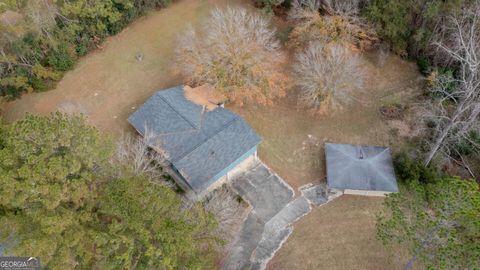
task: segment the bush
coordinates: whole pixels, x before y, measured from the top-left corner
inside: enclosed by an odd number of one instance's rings
[[[456,148],[459,154],[469,156],[467,155],[478,154],[475,150],[475,145],[480,145],[480,133],[474,130],[469,133],[465,139],[461,140],[461,142],[457,144],[455,148]]]
[[[169,0],[134,0],[135,9],[142,14],[147,11],[153,9],[158,8],[162,8],[167,6],[173,1]]]
[[[259,14],[249,12],[242,8],[230,8],[222,9],[214,9],[202,28],[196,30],[190,27],[180,36],[177,51],[178,60],[177,65],[179,69],[192,85],[210,84],[225,95],[232,101],[236,101],[241,104],[246,101],[255,101],[262,104],[271,104],[273,98],[284,95],[287,81],[283,69],[285,56],[280,50],[280,45],[275,36],[275,31],[269,28],[269,22]]]
[[[421,56],[416,59],[416,62],[420,72],[424,75],[428,75],[432,72],[433,68],[433,67],[430,62],[429,59],[424,56]]]
[[[358,55],[351,52],[343,46],[336,44],[324,45],[318,42],[310,44],[304,51],[297,54],[295,58],[294,70],[296,75],[296,85],[301,89],[299,103],[307,107],[318,109],[322,108],[335,109],[339,109],[353,101],[353,93],[360,90],[363,85],[363,74],[360,68]]]
[[[425,167],[421,161],[412,159],[405,153],[401,153],[395,156],[394,161],[395,172],[398,180],[405,183],[412,182],[428,183],[432,183],[436,182],[439,178],[439,174],[437,170],[433,166]]]
[[[69,52],[69,48],[68,48],[67,44],[63,43],[56,48],[58,49],[51,51],[52,52],[48,55],[47,60],[48,64],[52,66],[57,70],[62,71],[66,71],[71,69],[75,63],[75,59],[71,52]]]
[[[29,77],[28,83],[36,92],[40,92],[48,90],[47,89],[47,84],[42,80],[38,78],[34,77]]]
[[[7,86],[1,85],[0,90],[0,94],[1,96],[5,96],[7,100],[12,100],[21,96],[21,92],[17,91],[20,89],[16,87],[11,85],[5,85]]]
[[[427,78],[427,88],[426,86],[427,96],[433,99],[442,99],[449,100],[453,102],[457,102],[459,97],[454,94],[458,86],[458,81],[455,77],[455,71],[450,68],[443,68],[439,67],[433,69]]]

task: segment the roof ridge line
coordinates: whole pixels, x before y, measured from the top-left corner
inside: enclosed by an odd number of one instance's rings
[[[170,102],[169,102],[163,97],[164,96],[158,93],[160,92],[157,92],[162,100],[176,113],[188,123],[193,128],[197,130],[199,129],[189,120],[182,114],[177,111]]]
[[[233,118],[223,126],[224,127],[220,129],[214,134],[204,141],[198,144],[190,151],[181,157],[178,158],[174,160],[171,161],[174,162],[179,162],[197,149],[204,144],[217,136],[223,131],[230,126],[236,121],[238,121],[239,117],[235,113]]]

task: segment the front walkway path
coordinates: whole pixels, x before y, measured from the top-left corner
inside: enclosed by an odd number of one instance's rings
[[[311,205],[318,206],[327,202],[325,187],[310,185],[300,189],[302,195],[293,200],[294,192],[292,188],[260,161],[256,161],[243,173],[232,179],[232,186],[252,207],[252,211],[250,212],[225,261],[222,268],[226,270],[263,269],[276,252],[286,240],[293,230],[291,225],[297,220],[311,211]]]

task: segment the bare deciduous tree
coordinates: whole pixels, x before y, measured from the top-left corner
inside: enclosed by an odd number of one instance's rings
[[[188,78],[189,82],[195,85],[208,83],[224,93],[230,100],[241,102],[245,100],[252,100],[262,103],[269,103],[275,97],[284,95],[287,81],[283,69],[285,56],[280,50],[280,45],[275,36],[275,31],[269,27],[269,22],[259,14],[249,12],[242,8],[229,7],[223,10],[217,8],[212,11],[209,18],[199,30],[190,26],[179,38],[179,44],[177,49],[178,67],[183,74]]]
[[[353,18],[357,18],[359,14],[360,10],[360,0],[330,0],[330,5],[336,14],[341,16],[345,16]]]
[[[358,15],[359,1],[357,0],[293,0],[292,3],[292,7],[295,9],[301,8],[313,11],[320,11],[325,14],[330,16],[335,15]]]
[[[290,36],[291,40],[289,44],[295,47],[301,46],[309,42],[317,40],[327,43],[332,41],[337,42],[347,42],[355,45],[361,48],[369,46],[378,40],[375,32],[372,26],[368,24],[358,16],[359,11],[360,1],[339,0],[335,1],[327,0],[293,0],[291,6],[289,13],[289,19],[297,23]]]
[[[424,118],[429,122],[432,129],[433,137],[430,142],[430,150],[425,159],[425,164],[429,164],[437,153],[441,152],[450,157],[459,154],[456,148],[457,144],[467,142],[476,152],[480,154],[480,145],[472,139],[472,134],[480,131],[479,117],[480,113],[480,1],[475,1],[475,5],[449,18],[450,35],[447,40],[441,40],[433,43],[447,53],[458,68],[458,75],[454,77],[440,77],[436,79],[431,91],[441,97],[425,105]]]
[[[55,7],[45,0],[32,0],[27,3],[24,13],[29,22],[29,29],[39,35],[45,36],[51,40],[52,40],[52,30],[56,24],[55,18],[57,13],[58,13]]]
[[[237,232],[240,227],[239,224],[242,224],[242,219],[244,218],[244,214],[247,207],[239,198],[237,194],[229,186],[225,185],[208,194],[203,203],[206,210],[214,214],[219,225],[216,233],[218,236],[231,243]]]
[[[163,169],[167,164],[167,156],[166,152],[162,150],[160,146],[152,148],[152,145],[161,145],[158,143],[153,143],[156,139],[152,132],[146,130],[144,137],[128,135],[123,135],[117,144],[117,149],[114,162],[121,164],[131,169],[131,170],[135,175],[139,175],[143,174],[148,176],[152,179],[157,180],[161,179],[164,175],[165,171]]]
[[[298,20],[305,19],[317,13],[320,9],[320,2],[313,0],[294,0],[291,4],[291,8],[288,15],[290,20]]]
[[[359,66],[359,59],[358,55],[350,51],[343,46],[336,44],[326,45],[316,42],[309,45],[304,51],[297,54],[294,68],[296,75],[296,85],[300,87],[301,92],[300,97],[300,103],[316,109],[323,107],[331,109],[337,109],[348,104],[354,99],[353,93],[362,89],[364,76]]]

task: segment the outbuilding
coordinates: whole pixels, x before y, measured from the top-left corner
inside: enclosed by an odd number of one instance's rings
[[[328,188],[332,188],[340,190],[345,194],[350,194],[372,196],[383,196],[388,193],[394,192],[398,192],[398,188],[395,176],[390,150],[388,147],[355,145],[347,144],[338,144],[326,143],[325,148],[327,175],[327,182]]]

